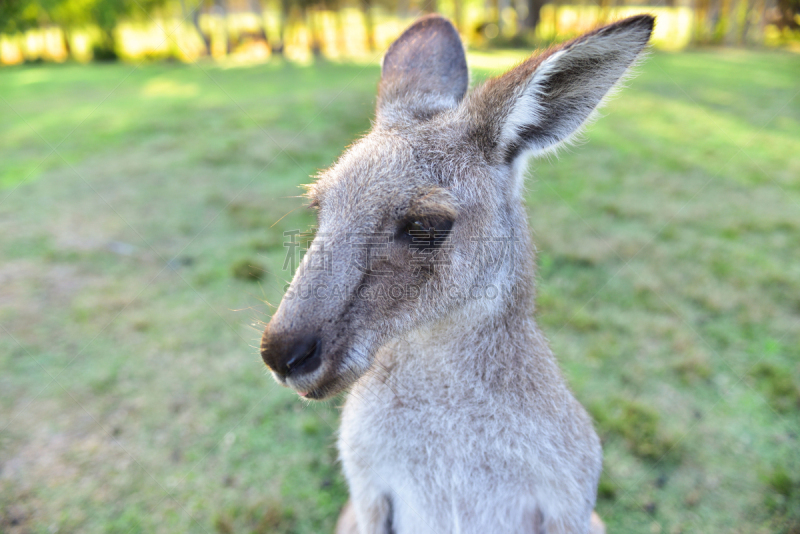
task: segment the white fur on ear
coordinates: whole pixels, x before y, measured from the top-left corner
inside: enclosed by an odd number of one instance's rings
[[[501,144],[505,146],[513,142],[518,136],[518,132],[530,124],[542,124],[546,111],[542,103],[544,95],[543,83],[556,67],[555,60],[562,55],[564,51],[559,51],[542,63],[534,73],[529,82],[515,102],[511,112],[504,123],[501,135]],[[536,150],[532,146],[530,150]]]
[[[593,117],[595,112],[625,79],[631,68],[640,60],[652,30],[654,19],[649,16],[639,16],[623,20],[573,41],[544,60],[530,76],[517,95],[500,133],[499,145],[505,150],[507,163],[516,159],[555,151],[560,147],[575,140]]]

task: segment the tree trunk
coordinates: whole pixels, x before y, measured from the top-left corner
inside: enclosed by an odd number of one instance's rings
[[[305,19],[310,35],[310,46],[313,57],[318,58],[322,56],[322,46],[319,32],[316,7],[309,7],[305,9]]]
[[[72,49],[69,36],[69,32],[65,29],[61,28],[61,32],[63,41],[63,44],[67,57],[72,57]]]
[[[739,25],[736,37],[738,46],[743,46],[746,42],[748,30],[752,19],[752,14],[755,7],[755,0],[740,0],[740,3],[737,15]]]
[[[711,35],[710,41],[713,43],[719,43],[726,29],[725,8],[729,0],[711,0],[709,11],[709,20]]]
[[[692,7],[694,18],[693,40],[698,43],[705,42],[705,29],[707,13],[707,6],[708,0],[694,0]]]
[[[374,32],[374,21],[372,15],[372,0],[362,0],[361,3],[362,11],[364,15],[364,20],[367,43],[367,47],[370,52],[373,52],[376,48]]]
[[[251,11],[259,21],[258,28],[259,37],[269,46],[269,41],[267,31],[267,27],[262,6],[258,0],[250,0],[249,5]]]
[[[93,56],[96,61],[116,61],[118,58],[116,51],[116,44],[114,34],[114,28],[100,28],[100,42],[93,47]]]
[[[520,31],[533,32],[541,21],[541,10],[545,4],[545,0],[526,0],[527,10],[527,14],[520,22]]]
[[[225,0],[216,0],[215,7],[220,15],[222,22],[224,45],[225,43],[225,52],[228,56],[232,51],[232,42],[229,27],[228,12]]]
[[[727,23],[726,32],[724,36],[723,43],[727,46],[734,45],[737,41],[737,35],[739,32],[739,10],[740,2],[745,0],[730,0],[727,6],[726,15]]]
[[[278,55],[282,55],[285,53],[287,38],[288,40],[288,30],[290,15],[290,4],[289,0],[280,0],[280,22],[279,20],[280,27],[278,41],[272,52]]]
[[[759,0],[758,4],[758,18],[755,35],[751,34],[751,38],[755,43],[763,45],[764,39],[764,34],[766,26],[766,22],[768,6],[768,0]]]
[[[202,30],[199,23],[200,12],[202,5],[202,1],[189,13],[186,5],[185,0],[180,0],[181,9],[184,20],[191,18],[192,23],[197,33],[203,42],[205,55],[210,56],[211,52],[211,44],[210,39]]]

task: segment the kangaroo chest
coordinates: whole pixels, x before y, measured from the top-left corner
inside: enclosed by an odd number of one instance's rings
[[[545,466],[535,438],[537,422],[523,414],[515,414],[513,408],[501,405],[493,399],[477,396],[462,388],[447,387],[446,381],[426,395],[408,395],[405,391],[419,391],[413,387],[407,388],[391,380],[372,379],[360,383],[352,391],[343,411],[339,445],[342,462],[352,490],[361,486],[376,499],[384,497],[391,499],[395,534],[410,532],[497,532],[498,521],[508,523],[508,531],[519,531],[520,523],[530,525],[536,510],[534,499],[536,482]]]

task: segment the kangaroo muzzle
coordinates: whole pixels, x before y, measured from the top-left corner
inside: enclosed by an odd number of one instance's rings
[[[270,336],[269,331],[265,331],[261,344],[261,356],[266,366],[284,380],[291,376],[297,377],[301,375],[311,374],[319,368],[322,362],[322,340],[318,335],[310,334]]]

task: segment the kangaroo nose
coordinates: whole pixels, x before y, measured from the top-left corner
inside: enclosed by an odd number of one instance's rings
[[[299,339],[292,340],[280,347],[273,345],[262,348],[261,355],[266,365],[284,378],[297,373],[303,374],[315,371],[321,365],[321,349],[322,343],[318,336],[304,336]]]

